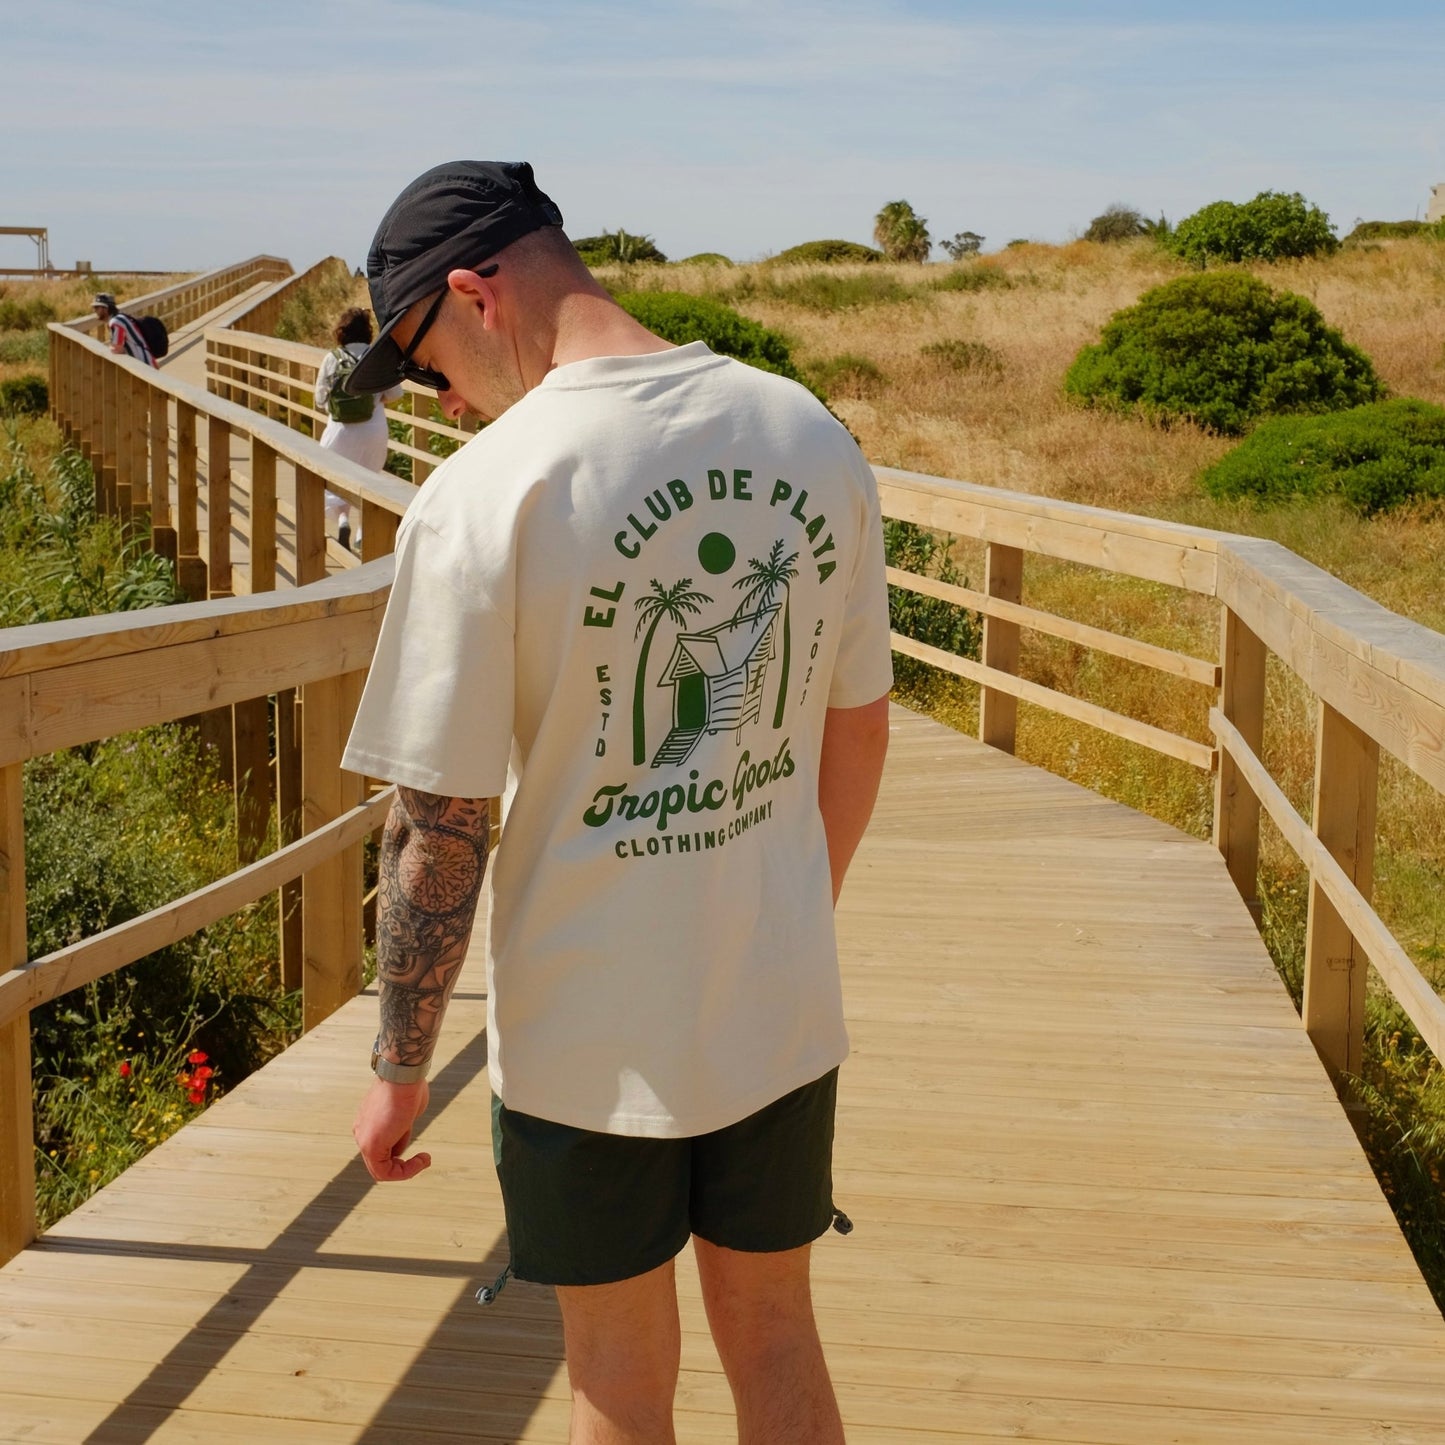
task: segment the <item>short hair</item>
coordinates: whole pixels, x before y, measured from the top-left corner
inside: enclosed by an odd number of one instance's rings
[[[372,341],[373,331],[370,312],[364,308],[352,307],[343,312],[339,318],[334,329],[334,338],[337,345],[342,346],[352,343],[368,344]]]

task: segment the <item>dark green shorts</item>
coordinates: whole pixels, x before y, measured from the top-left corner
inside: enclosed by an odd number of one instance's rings
[[[493,1142],[515,1278],[554,1285],[595,1285],[627,1279],[656,1268],[679,1253],[693,1234],[719,1246],[747,1252],[775,1252],[799,1247],[819,1237],[834,1220],[831,1171],[837,1069],[728,1127],[693,1138],[659,1139],[604,1134],[563,1125],[511,1110],[493,1097]]]

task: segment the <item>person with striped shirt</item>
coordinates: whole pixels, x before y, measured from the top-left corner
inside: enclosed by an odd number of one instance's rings
[[[110,350],[114,353],[130,355],[148,365],[158,368],[158,363],[151,351],[140,328],[134,319],[120,312],[113,296],[109,293],[97,293],[93,302],[93,309],[97,317],[108,326]]]

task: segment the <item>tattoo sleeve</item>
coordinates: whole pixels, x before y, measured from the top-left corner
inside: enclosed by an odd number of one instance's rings
[[[444,798],[400,787],[384,828],[380,853],[377,918],[377,952],[381,1023],[378,1048],[383,1057],[402,1065],[425,1064],[432,1055],[448,1001],[464,961],[486,865],[489,836],[489,808],[487,799]]]

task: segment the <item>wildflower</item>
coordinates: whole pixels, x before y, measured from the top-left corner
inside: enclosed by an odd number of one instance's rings
[[[132,1067],[129,1061],[123,1061],[118,1065],[118,1070],[120,1077],[129,1079],[132,1074]]]
[[[189,1102],[196,1106],[205,1103],[205,1090],[203,1086],[188,1090],[187,1097]]]
[[[206,1064],[208,1060],[208,1055],[203,1051],[198,1049],[193,1051],[188,1055],[187,1062],[193,1065],[202,1065]]]
[[[195,1068],[192,1075],[193,1079],[199,1082],[204,1082],[213,1077],[215,1072],[213,1068],[205,1064],[201,1064]]]

